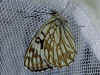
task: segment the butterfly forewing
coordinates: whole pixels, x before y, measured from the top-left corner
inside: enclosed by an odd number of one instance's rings
[[[33,38],[29,47],[27,50],[24,61],[26,67],[33,71],[37,71],[47,69],[52,67],[56,67],[60,68],[64,66],[67,66],[73,61],[76,54],[76,52],[74,38],[71,32],[69,26],[68,28],[68,23],[64,20],[63,20],[60,18],[55,18],[60,15],[57,14],[56,16],[52,16],[46,23],[42,25],[40,29]],[[67,26],[62,26],[65,24]]]
[[[62,66],[68,65],[73,61],[75,54],[74,50],[75,52],[75,45],[74,40],[72,34],[70,34],[71,32],[66,31],[63,26],[61,28],[60,24],[61,24],[59,20],[56,24],[56,21],[54,21],[54,23],[53,21],[51,25],[50,23],[51,26],[48,33],[47,34],[46,38],[45,36],[46,40],[45,38],[44,43],[45,56],[47,60],[50,64],[54,64],[52,65],[58,67],[64,67]]]

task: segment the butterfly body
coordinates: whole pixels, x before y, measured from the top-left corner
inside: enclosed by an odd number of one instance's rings
[[[29,46],[29,48],[28,48],[24,58],[24,65],[32,71],[40,71],[45,69],[57,67],[60,68],[65,66],[69,66],[70,63],[74,61],[74,58],[76,54],[75,42],[73,41],[75,41],[73,36],[71,32],[69,27],[68,26],[68,22],[61,16],[56,12],[50,13],[51,15],[51,17],[46,23],[42,25],[40,29],[33,38]]]

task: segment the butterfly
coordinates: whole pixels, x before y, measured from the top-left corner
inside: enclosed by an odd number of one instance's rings
[[[36,33],[32,39],[31,43],[30,43],[28,48],[24,57],[24,63],[25,67],[26,67],[32,71],[43,71],[47,69],[60,68],[64,67],[65,66],[69,66],[69,64],[73,62],[76,54],[77,52],[76,53],[75,41],[74,37],[71,32],[68,21],[56,11],[51,11],[53,12],[49,13],[51,16],[51,18],[45,23],[41,26],[39,31]]]

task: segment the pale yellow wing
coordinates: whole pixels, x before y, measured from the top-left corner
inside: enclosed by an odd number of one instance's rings
[[[67,24],[66,22],[62,20],[58,17],[57,19],[56,16],[51,17],[49,20],[48,20],[46,24],[42,25],[40,29],[33,38],[29,47],[26,53],[24,60],[25,66],[31,70],[34,71],[42,70],[54,67],[58,67],[60,68],[64,66],[67,66],[73,61],[76,54],[75,45],[74,38],[71,32],[69,27],[68,26],[64,27],[62,24],[64,23]]]
[[[38,56],[38,54],[34,48],[32,48],[31,44],[27,51],[24,58],[24,63],[25,67],[26,67],[32,71],[42,71],[48,69],[53,67],[48,66],[50,65],[46,63],[47,62],[43,60],[39,54]]]
[[[58,20],[54,21],[51,23],[47,25],[50,25],[50,29],[49,27],[47,34],[46,32],[46,38],[45,36],[43,50],[45,51],[44,54],[46,58],[46,60],[47,60],[49,64],[53,64],[51,65],[55,67],[60,67],[67,66],[74,60],[74,56],[76,55],[75,45],[74,38],[72,35],[72,34],[69,28],[68,29],[67,25],[65,29],[63,26],[62,27],[60,21]]]
[[[45,34],[50,30],[48,30],[50,27],[50,25],[47,25],[46,24],[42,25],[42,26],[39,31],[40,32],[37,32],[35,36],[33,38],[29,46],[29,48],[28,48],[24,57],[24,63],[25,67],[26,67],[32,71],[42,71],[47,69],[51,69],[52,67],[48,62],[45,57],[44,54],[44,43],[43,45],[46,34],[45,36]]]

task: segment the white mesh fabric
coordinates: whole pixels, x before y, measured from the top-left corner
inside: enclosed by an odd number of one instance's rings
[[[77,21],[81,20],[83,19],[78,19],[74,16],[80,16],[79,14],[73,13],[77,11],[83,11],[79,9],[78,6],[74,7],[69,6],[67,9],[66,15],[68,20],[69,21],[72,32],[75,37],[75,40],[77,48],[77,55],[75,58],[75,59],[74,63],[69,66],[70,67],[65,67],[61,69],[48,70],[48,71],[40,73],[41,72],[34,73],[36,72],[32,72],[24,67],[24,55],[29,44],[32,38],[36,32],[37,31],[38,31],[41,25],[49,18],[48,14],[45,14],[34,12],[34,10],[41,12],[41,11],[48,12],[50,11],[48,7],[43,5],[39,5],[35,6],[32,4],[31,0],[0,0],[0,50],[0,57],[1,55],[0,62],[0,66],[1,75],[36,75],[34,74],[41,75],[78,75],[99,75],[100,73],[100,63],[96,58],[92,51],[91,47],[87,41],[86,43],[86,39],[84,39],[80,32],[80,28]],[[31,15],[35,17],[30,17],[26,18],[24,17],[28,16]],[[81,24],[84,25],[84,24],[85,23]],[[84,16],[83,18],[85,18]]]

